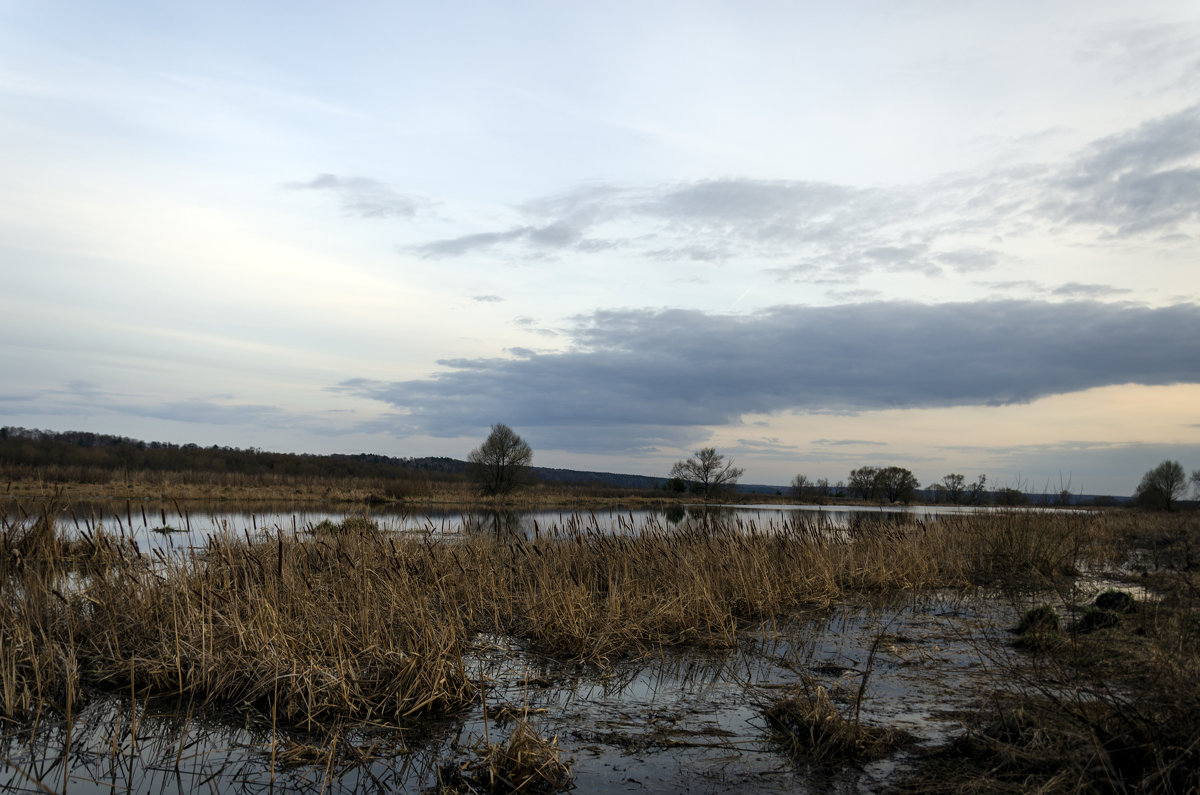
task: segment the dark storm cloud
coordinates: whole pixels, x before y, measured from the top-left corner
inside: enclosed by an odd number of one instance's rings
[[[348,214],[368,218],[397,218],[410,217],[429,205],[428,200],[399,194],[381,182],[363,177],[346,177],[325,173],[307,182],[287,183],[286,187],[295,190],[319,190],[331,192],[338,196],[344,211]]]
[[[573,347],[565,352],[528,357],[444,362],[450,369],[425,379],[394,382],[351,380],[335,389],[388,403],[404,413],[407,425],[433,435],[461,435],[500,420],[557,440],[581,428],[619,428],[626,438],[616,441],[616,430],[605,444],[651,445],[666,428],[693,429],[737,423],[744,414],[794,410],[811,412],[1022,403],[1050,395],[1121,383],[1160,384],[1200,382],[1200,306],[1188,304],[1157,309],[1090,302],[996,301],[932,305],[882,302],[824,307],[781,306],[743,317],[681,310],[601,311],[581,320],[571,332]]]

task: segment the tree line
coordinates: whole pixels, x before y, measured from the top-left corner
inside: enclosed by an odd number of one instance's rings
[[[260,449],[149,442],[118,436],[75,431],[57,432],[8,426],[0,427],[0,470],[10,476],[21,471],[70,470],[75,473],[125,471],[198,472],[324,478],[403,478],[417,476],[451,480],[471,479],[484,494],[501,495],[532,481],[532,448],[507,426],[499,423],[480,447],[470,453],[467,463],[446,457],[401,458],[371,454],[339,454],[321,455],[266,452]],[[850,471],[848,479],[832,485],[827,478],[813,479],[797,473],[790,486],[791,498],[855,497],[868,502],[908,503],[914,499],[920,483],[909,469],[897,466],[862,466]],[[666,490],[694,493],[706,501],[723,495],[735,486],[744,471],[711,446],[673,465],[665,484]],[[1141,508],[1175,510],[1190,485],[1200,497],[1200,468],[1188,474],[1179,462],[1167,460],[1145,473],[1134,494],[1134,503]],[[1003,487],[989,491],[985,474],[970,482],[962,474],[950,473],[925,488],[923,498],[936,503],[1021,505],[1030,503],[1030,497],[1018,488]],[[1055,496],[1059,504],[1071,504],[1069,486]]]
[[[369,454],[336,454],[322,455],[266,452],[260,449],[142,441],[125,437],[76,431],[58,432],[7,426],[0,429],[0,468],[11,474],[20,470],[66,469],[79,473],[125,471],[173,472],[208,472],[250,475],[326,478],[394,478],[420,474],[422,478],[463,479],[464,462],[448,458],[399,458]]]
[[[1140,507],[1156,510],[1172,511],[1176,509],[1180,500],[1186,492],[1189,481],[1196,496],[1200,498],[1200,469],[1193,470],[1189,477],[1179,461],[1166,460],[1145,473],[1135,492],[1134,501]]]

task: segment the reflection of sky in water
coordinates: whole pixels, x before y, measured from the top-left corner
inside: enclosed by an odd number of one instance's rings
[[[557,735],[562,752],[573,757],[577,792],[720,791],[748,787],[760,792],[874,791],[893,778],[905,755],[821,778],[787,760],[769,740],[761,707],[811,676],[848,711],[876,643],[861,716],[865,723],[905,728],[924,746],[946,743],[959,729],[947,712],[965,708],[995,685],[982,660],[1007,651],[995,628],[1015,624],[1016,608],[995,601],[941,593],[900,603],[839,607],[747,633],[738,651],[666,650],[647,659],[619,663],[608,670],[552,661],[523,651],[504,638],[484,637],[464,660],[471,678],[488,683],[485,702],[455,716],[428,719],[399,731],[375,727],[356,728],[344,741],[365,748],[375,744],[378,757],[367,763],[338,755],[331,775],[324,762],[277,770],[272,783],[270,715],[195,716],[174,703],[138,704],[136,717],[126,698],[111,696],[96,698],[78,715],[71,730],[69,762],[63,751],[67,736],[62,725],[43,715],[37,731],[17,730],[0,742],[0,750],[13,764],[56,789],[67,765],[70,792],[152,792],[308,790],[418,792],[434,783],[439,767],[464,761],[471,745],[486,735],[495,743],[512,731],[504,709],[529,710],[534,725],[546,737]],[[34,789],[12,766],[0,771],[0,792]],[[277,756],[318,739],[280,733]]]
[[[785,525],[809,524],[829,528],[843,528],[856,517],[910,517],[932,521],[941,516],[986,510],[960,506],[796,506],[792,505],[718,506],[687,505],[661,509],[586,511],[547,510],[525,511],[408,510],[389,506],[374,506],[365,511],[384,531],[453,537],[472,532],[534,535],[577,532],[632,533],[643,529],[666,530],[699,525],[715,519],[767,531]],[[325,521],[339,523],[349,516],[365,513],[358,505],[320,508],[231,508],[225,505],[189,505],[173,503],[151,507],[114,504],[69,507],[59,516],[59,527],[71,536],[101,528],[108,533],[132,537],[143,551],[180,551],[203,545],[215,532],[253,536],[265,532],[303,532]]]

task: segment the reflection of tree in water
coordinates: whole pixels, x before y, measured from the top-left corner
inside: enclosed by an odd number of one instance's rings
[[[670,525],[678,525],[687,520],[693,527],[704,528],[717,523],[721,519],[728,516],[732,516],[737,512],[725,508],[701,505],[691,506],[674,505],[664,509],[663,516]]]
[[[484,535],[489,534],[498,538],[517,536],[523,537],[527,535],[526,523],[521,513],[513,510],[502,511],[494,510],[469,514],[463,520],[463,529],[466,534]]]

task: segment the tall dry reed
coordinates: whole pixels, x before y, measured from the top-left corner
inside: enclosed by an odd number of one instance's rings
[[[1047,577],[1069,572],[1103,553],[1110,530],[1102,519],[1007,514],[957,517],[935,522],[865,523],[846,529],[801,520],[765,525],[700,517],[674,529],[655,523],[612,531],[583,516],[533,535],[469,533],[463,538],[383,534],[369,520],[342,524],[319,533],[281,532],[254,537],[219,534],[191,554],[149,555],[130,540],[94,528],[69,542],[49,518],[7,517],[0,552],[4,594],[0,610],[0,694],[4,715],[18,716],[47,701],[69,709],[85,684],[142,693],[182,694],[207,703],[259,706],[286,721],[307,726],[338,720],[396,721],[426,710],[454,710],[476,696],[462,659],[480,632],[508,635],[548,655],[601,663],[671,645],[733,647],[746,623],[832,604],[853,593],[970,586],[991,579],[1000,568]]]

